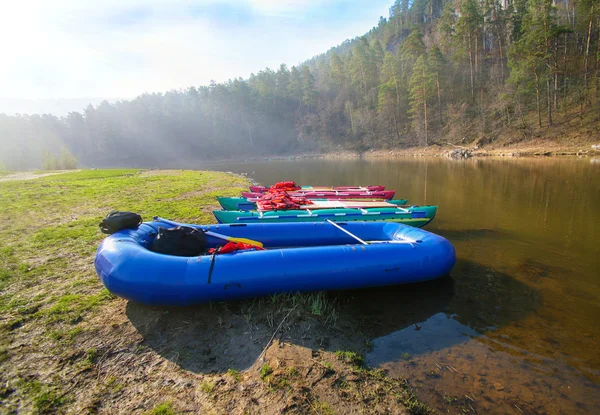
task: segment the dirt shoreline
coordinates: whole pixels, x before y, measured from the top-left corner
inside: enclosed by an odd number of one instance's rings
[[[489,145],[480,147],[472,144],[459,145],[433,145],[425,147],[415,147],[369,150],[361,153],[342,149],[323,152],[315,152],[286,155],[268,155],[229,159],[215,160],[210,163],[219,164],[247,162],[325,159],[337,160],[346,159],[399,159],[409,157],[442,157],[460,159],[478,157],[500,158],[509,157],[533,157],[537,158],[546,157],[589,157],[600,156],[600,147],[593,148],[591,143],[583,143],[579,145],[564,145],[556,143],[540,142],[542,143],[529,142],[505,146],[497,146]]]
[[[71,172],[77,172],[81,170],[79,169],[75,170],[59,170],[48,172],[41,173],[31,172],[16,172],[7,174],[6,176],[0,177],[0,182],[20,180],[31,180],[53,175],[66,173]]]
[[[493,148],[480,148],[476,146],[430,146],[428,147],[418,147],[402,149],[386,150],[374,150],[361,154],[355,154],[353,158],[363,158],[367,159],[388,158],[419,157],[436,157],[459,158],[482,157],[550,157],[573,156],[585,157],[597,155],[600,156],[600,151],[594,150],[591,147],[587,149],[580,147],[564,147],[560,146],[552,147],[526,146],[516,146]],[[325,158],[339,158],[335,154],[325,155]]]
[[[488,146],[480,147],[476,145],[465,145],[461,146],[453,145],[434,145],[426,147],[416,147],[403,149],[389,150],[373,150],[362,155],[363,158],[407,157],[427,156],[456,158],[461,153],[463,158],[474,157],[535,157],[578,156],[583,157],[596,155],[600,156],[600,149],[595,149],[590,145],[567,146],[563,145],[546,143],[542,145],[534,143],[525,143],[525,144],[505,146]]]

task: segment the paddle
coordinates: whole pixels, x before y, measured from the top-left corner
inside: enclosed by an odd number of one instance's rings
[[[263,244],[261,242],[245,238],[240,238],[232,237],[224,235],[209,231],[204,231],[205,234],[221,239],[233,242],[238,242],[263,248]]]
[[[212,236],[216,238],[233,242],[238,242],[263,248],[263,244],[261,242],[245,238],[238,238],[225,235],[206,230],[202,230],[206,235]],[[155,221],[159,221],[175,226],[181,226],[181,224],[165,219],[155,216],[154,219]]]

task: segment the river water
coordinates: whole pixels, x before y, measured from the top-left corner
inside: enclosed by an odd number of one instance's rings
[[[600,160],[571,158],[557,159],[474,159],[458,161],[435,158],[394,160],[304,160],[253,162],[199,167],[246,173],[262,185],[287,179],[308,185],[356,185],[381,184],[397,191],[396,198],[408,198],[410,203],[439,205],[438,215],[425,229],[449,238],[456,248],[457,263],[450,276],[441,282],[394,288],[386,296],[364,305],[363,315],[368,321],[366,332],[372,347],[366,358],[369,366],[386,368],[390,375],[406,377],[421,400],[440,412],[461,413],[483,413],[598,414],[600,408]]]

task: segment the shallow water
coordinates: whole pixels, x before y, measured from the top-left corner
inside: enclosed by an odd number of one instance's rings
[[[392,301],[358,306],[372,328],[365,330],[373,347],[367,358],[368,364],[386,368],[391,375],[405,376],[417,390],[417,395],[432,407],[444,412],[583,414],[600,413],[600,217],[600,164],[586,159],[474,159],[463,161],[421,158],[397,160],[321,160],[271,161],[196,167],[247,173],[263,185],[278,180],[293,180],[300,184],[323,185],[353,185],[382,184],[397,191],[396,198],[408,198],[410,204],[439,204],[438,216],[425,228],[446,237],[456,246],[458,262],[451,274],[451,287],[411,287],[410,299],[399,297],[398,301],[410,301],[412,314]]]

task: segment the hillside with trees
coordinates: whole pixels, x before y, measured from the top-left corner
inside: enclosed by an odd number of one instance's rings
[[[50,115],[0,115],[0,162],[10,169],[40,168],[47,160],[73,163],[73,157],[86,166],[172,166],[188,161],[346,149],[359,152],[376,149],[451,143],[477,143],[481,145],[501,139],[514,142],[546,137],[557,128],[568,130],[581,128],[598,133],[600,122],[600,0],[396,0],[389,12],[369,33],[340,45],[297,66],[263,70],[246,78],[183,90],[141,95],[133,100],[99,104],[61,118]]]

